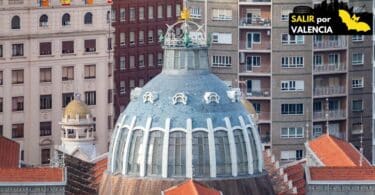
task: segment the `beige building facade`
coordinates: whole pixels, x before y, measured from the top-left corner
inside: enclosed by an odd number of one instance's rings
[[[48,164],[52,155],[53,145],[60,145],[61,131],[60,122],[64,108],[74,98],[74,94],[79,94],[88,106],[96,122],[97,153],[105,153],[108,149],[108,139],[113,120],[112,91],[113,86],[112,79],[112,62],[111,41],[113,30],[110,24],[110,14],[111,6],[104,0],[98,0],[93,3],[89,1],[72,1],[71,5],[62,6],[58,0],[50,0],[46,5],[36,0],[2,0],[0,4],[0,62],[0,133],[19,142],[21,146],[21,157],[26,163],[35,165]]]

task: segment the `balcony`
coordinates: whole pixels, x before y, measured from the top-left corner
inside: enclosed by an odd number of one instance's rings
[[[267,53],[271,52],[271,43],[269,39],[263,39],[258,43],[252,43],[249,41],[245,39],[246,40],[241,39],[243,40],[240,40],[239,47],[240,47],[239,52],[249,52],[263,53]],[[262,35],[265,36],[267,35]]]
[[[271,0],[239,0],[239,3],[245,5],[245,4],[252,5],[271,5]]]
[[[270,98],[270,89],[266,88],[259,90],[254,90],[250,91],[248,90],[246,94],[248,99],[261,99],[266,98],[266,99]]]
[[[324,50],[341,49],[345,49],[347,46],[347,42],[345,38],[340,38],[337,40],[324,40],[320,41],[314,40],[313,46],[314,44],[314,49],[319,50]]]
[[[264,144],[269,144],[270,142],[270,135],[260,135],[261,143]]]
[[[260,76],[269,76],[271,75],[270,70],[270,66],[266,64],[262,64],[261,66],[255,66],[244,64],[240,64],[239,71],[239,75],[242,76],[249,76],[253,75]]]
[[[345,87],[343,86],[333,86],[329,87],[318,87],[314,88],[314,96],[340,96],[345,95]]]
[[[258,123],[269,123],[270,121],[270,112],[259,112],[258,114],[257,112],[258,118]]]
[[[239,27],[242,28],[266,28],[270,29],[271,27],[271,21],[268,17],[268,19],[264,18],[250,18],[244,17],[246,18],[241,18],[239,22]]]
[[[314,73],[317,74],[327,74],[338,73],[342,73],[346,72],[346,68],[345,64],[341,63],[340,64],[328,65],[314,65]]]
[[[327,119],[330,120],[344,120],[346,118],[346,114],[345,110],[331,110],[327,112],[329,113],[323,112],[325,111],[315,112],[313,114],[313,119],[316,121],[326,121]],[[328,118],[327,116],[328,113]]]

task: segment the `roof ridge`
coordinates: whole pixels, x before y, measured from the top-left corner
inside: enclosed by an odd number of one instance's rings
[[[343,155],[344,153],[344,157],[350,161],[351,163],[352,161],[353,166],[357,166],[358,165],[354,162],[353,161],[351,158],[349,158],[347,153],[338,145],[336,141],[341,141],[341,139],[339,139],[333,136],[327,134],[328,138],[338,149]]]
[[[195,184],[194,180],[191,179],[189,180],[190,186],[191,184],[195,193],[195,195],[199,195],[198,190],[196,186],[196,182]]]

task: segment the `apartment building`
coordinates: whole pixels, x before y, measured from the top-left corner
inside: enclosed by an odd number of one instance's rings
[[[21,159],[28,164],[38,165],[49,163],[53,150],[53,145],[60,145],[61,129],[59,124],[65,106],[74,98],[74,94],[79,94],[89,107],[96,122],[96,139],[98,154],[108,151],[108,139],[113,119],[112,92],[112,64],[111,39],[113,30],[109,21],[111,6],[106,0],[66,1],[62,5],[60,0],[0,0],[0,7],[0,134],[21,143]]]
[[[139,1],[133,0],[128,1],[122,0],[116,0],[113,5],[113,25],[116,29],[115,54],[115,64],[114,79],[116,88],[114,97],[115,103],[115,112],[117,117],[130,101],[130,93],[133,88],[142,86],[160,72],[163,62],[163,52],[159,42],[159,38],[167,28],[166,24],[172,24],[177,21],[180,16],[180,12],[182,8],[182,0],[177,1],[169,0],[164,1],[152,0],[143,0]]]

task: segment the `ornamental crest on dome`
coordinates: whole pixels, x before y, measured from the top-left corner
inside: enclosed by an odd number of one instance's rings
[[[173,96],[172,101],[173,104],[175,105],[179,103],[181,103],[185,105],[187,104],[188,97],[182,92],[181,93],[177,93]]]
[[[158,94],[156,92],[152,92],[148,91],[149,92],[145,92],[145,94],[143,96],[143,102],[146,103],[148,102],[152,104],[158,99]]]
[[[141,95],[142,89],[142,88],[137,87],[131,90],[130,98],[131,100],[135,100]]]
[[[241,96],[241,92],[239,88],[234,88],[236,89],[232,89],[228,91],[227,90],[227,95],[229,99],[233,102],[238,102]]]
[[[205,92],[204,97],[205,102],[206,104],[210,104],[210,103],[214,102],[218,104],[219,104],[220,98],[220,96],[215,92]]]

